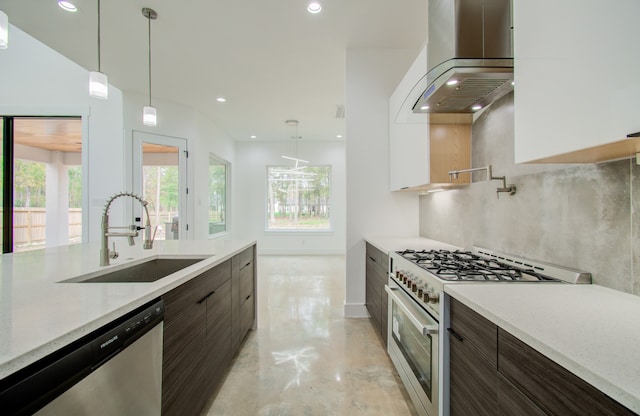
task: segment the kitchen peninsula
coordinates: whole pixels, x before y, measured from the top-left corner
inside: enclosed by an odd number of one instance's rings
[[[246,252],[250,254],[254,270],[255,241],[219,239],[202,241],[157,241],[152,250],[142,250],[140,245],[132,247],[119,247],[120,257],[111,261],[111,266],[99,267],[99,244],[61,246],[29,252],[4,255],[0,260],[2,271],[0,282],[0,379],[9,375],[87,334],[153,299],[164,295],[215,267],[241,256]],[[119,268],[128,263],[135,263],[152,258],[198,258],[203,260],[154,282],[132,283],[60,283],[75,277]]]

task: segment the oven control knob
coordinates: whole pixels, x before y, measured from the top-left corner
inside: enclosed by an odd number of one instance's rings
[[[423,297],[424,291],[423,286],[420,286],[419,288],[418,286],[417,295],[420,299],[421,298]]]
[[[412,293],[413,292],[417,292],[417,285],[416,281],[414,281],[411,286]]]
[[[432,290],[430,290],[428,295],[429,297],[429,302],[434,304],[439,302],[439,293],[437,293]]]

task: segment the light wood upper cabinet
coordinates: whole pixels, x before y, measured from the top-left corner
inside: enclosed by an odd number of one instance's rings
[[[637,28],[637,18],[640,14],[640,1],[636,0],[567,0],[559,2],[552,0],[518,0],[513,3],[514,17],[515,130],[515,163],[530,162],[553,163],[593,162],[631,156],[640,150],[638,139],[627,139],[628,134],[640,131],[640,32]]]
[[[410,110],[426,87],[427,51],[424,47],[392,95],[389,100],[389,123],[390,191],[423,191],[438,188],[454,187],[469,183],[469,175],[461,175],[451,182],[447,171],[466,169],[471,167],[471,128],[472,114],[413,114]]]

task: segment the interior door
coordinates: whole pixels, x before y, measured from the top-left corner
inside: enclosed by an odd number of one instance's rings
[[[187,205],[187,143],[186,139],[133,131],[133,183],[134,191],[148,202],[148,208],[151,221],[152,230],[156,230],[156,240],[163,240],[186,239],[188,230]],[[135,217],[142,217],[143,211],[141,207],[133,206]]]

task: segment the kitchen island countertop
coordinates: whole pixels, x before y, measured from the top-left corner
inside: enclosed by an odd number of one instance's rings
[[[517,284],[507,283],[473,284],[446,285],[445,292],[450,295],[554,361],[635,412],[640,413],[640,311],[640,297],[596,285],[544,284],[529,283]]]
[[[111,260],[111,266],[99,267],[99,244],[81,244],[62,246],[0,256],[0,379],[5,377],[167,292],[251,246],[255,241],[224,239],[206,240],[182,240],[156,241],[152,250],[143,250],[140,245],[128,247],[120,242],[118,249],[120,253],[119,258]],[[158,257],[181,258],[202,258],[206,259],[154,282],[142,283],[60,283],[60,281],[88,274],[120,268],[125,264]]]

